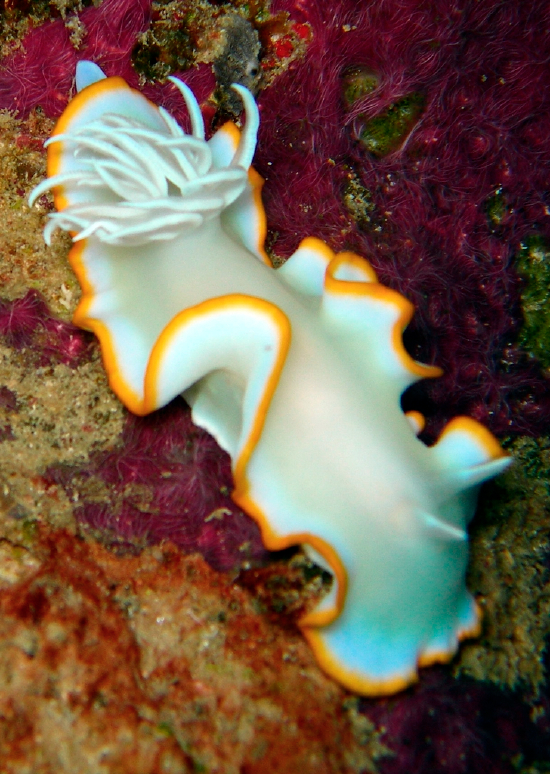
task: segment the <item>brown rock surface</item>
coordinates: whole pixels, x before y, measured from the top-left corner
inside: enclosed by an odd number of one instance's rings
[[[0,578],[0,757],[5,774],[58,774],[63,771],[84,774],[152,774],[156,772],[309,773],[373,771],[373,758],[382,751],[376,732],[367,719],[357,714],[354,702],[319,670],[303,638],[290,623],[284,628],[273,614],[260,611],[251,594],[231,577],[214,572],[199,556],[185,556],[171,545],[149,548],[137,556],[118,556],[92,541],[39,525],[31,532],[13,523],[0,543],[3,569]]]

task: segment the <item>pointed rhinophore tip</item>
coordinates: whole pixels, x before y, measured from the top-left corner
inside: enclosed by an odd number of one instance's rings
[[[88,86],[107,77],[98,65],[88,60],[82,60],[77,63],[75,80],[77,92],[81,91]]]
[[[205,139],[205,130],[204,123],[200,107],[191,89],[183,82],[179,79],[173,76],[169,76],[168,80],[175,85],[180,92],[184,100],[190,116],[193,137],[200,139]]]
[[[246,118],[245,124],[241,134],[240,142],[232,162],[232,166],[239,166],[247,170],[250,167],[255,151],[259,126],[259,111],[252,93],[245,87],[239,84],[233,83],[230,87],[239,94],[243,102]]]

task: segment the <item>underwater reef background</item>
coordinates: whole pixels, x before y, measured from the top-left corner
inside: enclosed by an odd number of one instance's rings
[[[0,759],[5,772],[284,772],[412,774],[540,774],[550,771],[550,693],[547,648],[550,623],[550,9],[546,0],[430,0],[278,0],[268,1],[162,0],[5,0],[0,9],[0,658]],[[211,131],[239,112],[227,86],[236,79],[256,92],[262,118],[255,167],[264,178],[269,252],[277,265],[290,255],[304,236],[313,235],[369,258],[381,281],[409,298],[417,308],[404,340],[414,358],[443,367],[444,377],[415,385],[403,396],[404,409],[419,409],[428,419],[423,439],[432,443],[445,423],[458,413],[475,417],[496,434],[517,459],[512,469],[482,490],[479,511],[472,524],[469,584],[485,613],[482,637],[463,645],[453,664],[422,670],[419,685],[387,699],[356,699],[322,675],[294,623],[325,587],[328,579],[297,550],[271,556],[262,546],[257,526],[232,503],[229,461],[207,434],[193,426],[182,400],[144,419],[128,415],[108,389],[95,339],[69,323],[80,292],[66,261],[70,239],[58,234],[48,250],[41,239],[44,217],[54,206],[46,195],[30,210],[26,196],[46,172],[43,144],[74,90],[75,64],[89,58],[167,108],[187,128],[187,114],[165,77],[175,72],[194,89]]]

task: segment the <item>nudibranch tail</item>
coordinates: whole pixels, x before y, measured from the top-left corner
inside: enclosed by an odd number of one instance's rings
[[[209,431],[232,457],[236,501],[259,523],[266,546],[275,550],[301,542],[311,558],[334,576],[330,593],[299,622],[322,668],[351,690],[366,694],[391,693],[415,681],[419,665],[451,659],[461,639],[479,632],[479,611],[464,582],[468,557],[467,526],[474,513],[479,483],[503,470],[509,463],[492,434],[465,416],[452,420],[435,445],[429,448],[417,437],[425,421],[419,412],[402,413],[400,401],[403,390],[414,381],[439,375],[441,369],[412,360],[401,337],[413,313],[412,305],[397,292],[381,285],[368,261],[350,252],[336,254],[319,239],[307,237],[281,269],[274,271],[263,248],[267,225],[261,199],[262,180],[251,166],[260,118],[252,94],[237,85],[247,117],[242,131],[227,123],[207,143],[199,105],[186,85],[171,79],[188,106],[192,133],[187,136],[172,118],[118,78],[105,78],[97,66],[83,62],[76,74],[79,92],[59,121],[48,147],[48,180],[36,187],[31,200],[52,188],[58,209],[44,229],[47,239],[56,226],[74,233],[70,259],[84,292],[74,322],[97,333],[112,388],[132,411],[145,415],[182,393],[192,408],[194,422]]]

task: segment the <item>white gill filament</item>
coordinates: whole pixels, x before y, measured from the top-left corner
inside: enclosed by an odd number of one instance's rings
[[[205,129],[201,111],[192,91],[187,85],[177,78],[171,76],[167,79],[173,83],[180,92],[185,102],[190,117],[193,136],[204,140],[205,136]]]
[[[247,183],[247,172],[254,154],[259,121],[257,106],[250,92],[242,86],[233,86],[243,100],[246,120],[237,149],[229,165],[222,168],[214,167],[211,151],[205,140],[204,124],[199,106],[191,90],[177,78],[170,78],[182,95],[190,115],[192,134],[188,136],[163,108],[158,109],[166,127],[160,131],[152,130],[139,121],[115,114],[108,114],[74,131],[52,137],[46,144],[61,142],[65,143],[64,154],[71,149],[74,161],[69,160],[66,170],[44,181],[35,188],[29,200],[31,205],[47,190],[61,186],[71,204],[61,211],[50,215],[44,231],[44,239],[49,245],[53,231],[57,228],[74,232],[73,241],[94,237],[107,244],[131,246],[172,239],[184,231],[197,228],[206,220],[217,216],[243,192]]]

